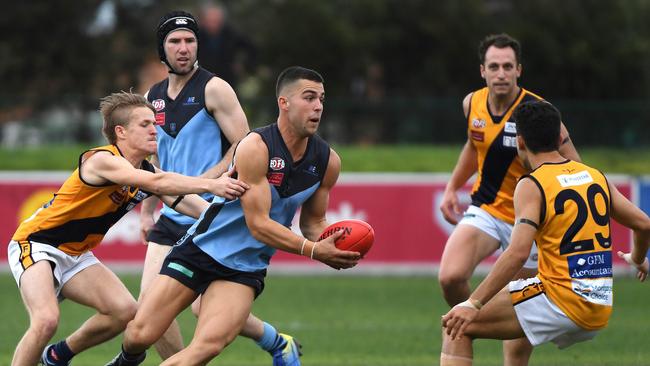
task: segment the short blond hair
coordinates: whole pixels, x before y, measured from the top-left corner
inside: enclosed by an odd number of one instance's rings
[[[155,113],[155,109],[151,103],[142,95],[130,92],[121,91],[117,93],[113,93],[103,98],[101,98],[99,108],[103,121],[102,133],[110,144],[115,144],[117,140],[115,129],[116,126],[127,126],[129,122],[129,117],[133,109],[137,107],[146,107]]]

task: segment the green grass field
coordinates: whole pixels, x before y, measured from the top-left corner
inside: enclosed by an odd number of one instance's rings
[[[462,146],[459,144],[450,146],[444,145],[384,145],[362,146],[333,146],[342,158],[342,172],[451,172],[455,165]],[[73,170],[76,166],[79,154],[90,146],[74,145],[70,146],[54,145],[36,148],[18,149],[9,149],[0,147],[0,170]],[[646,159],[650,154],[650,148],[637,149],[631,150],[608,148],[578,148],[583,161],[607,173],[619,173],[637,175],[650,174],[650,165]]]
[[[413,366],[438,364],[440,345],[439,318],[446,310],[436,279],[424,276],[414,277],[314,276],[271,276],[267,280],[266,290],[255,304],[254,311],[257,315],[298,338],[304,346],[303,364],[307,366],[335,366],[340,365],[369,366],[394,365]],[[535,350],[530,365],[548,366],[553,365],[650,365],[650,349],[647,345],[647,330],[650,325],[648,313],[650,294],[647,284],[640,284],[631,278],[617,278],[614,313],[609,326],[592,341],[576,345],[560,352],[554,345],[544,345]],[[27,326],[27,317],[14,282],[9,274],[1,274],[0,289],[4,295],[0,307],[3,323],[0,327],[0,365],[9,365],[13,349]],[[238,339],[210,365],[252,366],[272,364],[270,357],[247,339]],[[73,364],[87,366],[102,365],[113,357],[119,349],[120,337],[112,341],[87,351],[75,358]],[[80,325],[91,313],[88,309],[64,301],[56,341]],[[500,341],[475,341],[475,365],[501,365]],[[186,341],[190,339],[195,322],[191,314],[187,311],[180,316],[181,325]],[[127,275],[122,277],[134,294],[137,290],[138,275]],[[144,365],[158,365],[160,360],[153,350]]]

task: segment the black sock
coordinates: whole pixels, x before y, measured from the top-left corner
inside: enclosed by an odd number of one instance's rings
[[[130,364],[137,365],[143,361],[146,355],[146,350],[145,352],[137,353],[129,353],[125,351],[123,345],[122,348],[122,359],[128,363]]]
[[[64,339],[57,343],[53,346],[53,349],[58,359],[57,361],[62,362],[67,362],[76,355],[75,354],[75,353],[71,351],[69,347]]]

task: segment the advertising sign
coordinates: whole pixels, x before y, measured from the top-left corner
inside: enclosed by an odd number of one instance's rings
[[[358,219],[366,221],[374,227],[376,240],[373,247],[363,260],[360,266],[381,268],[389,272],[397,270],[409,272],[433,272],[439,263],[445,243],[454,226],[444,221],[439,208],[449,174],[343,174],[331,193],[329,208],[327,214],[329,223],[344,219]],[[0,242],[8,243],[19,222],[30,216],[36,209],[49,200],[66,177],[65,173],[14,173],[0,175],[0,218],[4,224],[0,226]],[[146,250],[139,237],[139,207],[124,217],[109,231],[101,245],[93,251],[105,264],[130,264],[141,266]],[[272,267],[288,265],[300,268],[326,267],[307,258],[279,251],[272,260]],[[630,231],[613,222],[612,231],[614,250],[629,250]],[[616,177],[612,180],[625,196],[631,197],[634,181],[625,177]],[[469,184],[460,197],[463,204],[469,204]],[[6,245],[0,245],[0,263],[6,264]],[[650,192],[650,184],[644,184],[640,192]],[[292,230],[299,230],[297,216],[292,226]],[[489,258],[486,263],[492,262],[495,258]],[[620,260],[614,255],[615,262]]]

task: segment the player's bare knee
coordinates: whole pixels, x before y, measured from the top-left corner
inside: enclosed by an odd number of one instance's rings
[[[125,332],[125,344],[129,344],[132,349],[132,347],[139,348],[147,348],[151,345],[155,343],[162,335],[155,332],[149,327],[144,323],[134,320],[129,322]]]
[[[527,340],[523,339],[519,339],[513,340],[504,341],[503,344],[504,366],[516,366],[521,365],[523,366],[528,365],[528,362],[533,351],[533,347]]]
[[[443,292],[447,292],[456,290],[467,285],[469,277],[462,273],[451,271],[441,271],[438,276],[438,280]]]
[[[55,334],[58,327],[59,317],[58,311],[44,311],[32,317],[30,324],[30,330],[36,333],[39,338],[44,338],[49,339]]]
[[[209,342],[201,341],[193,342],[192,346],[198,354],[200,354],[202,358],[208,359],[208,360],[218,356],[225,348],[230,342],[227,342],[223,340],[213,340]]]
[[[126,328],[127,324],[134,318],[137,310],[137,303],[134,301],[125,301],[115,306],[110,310],[110,315],[119,326]]]

